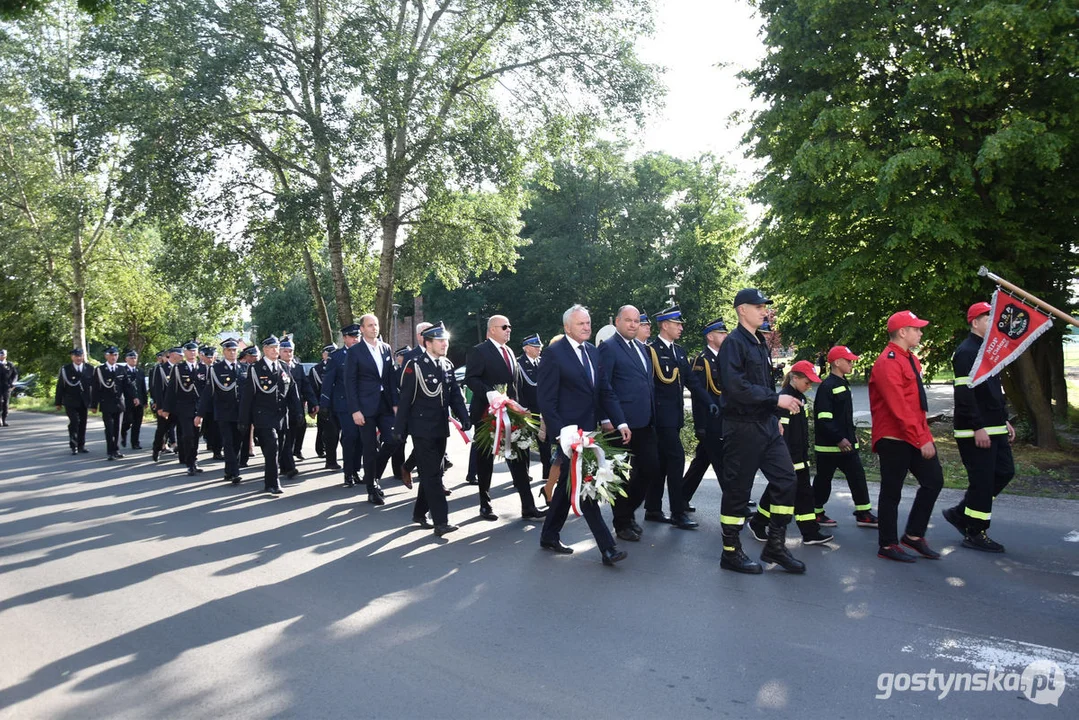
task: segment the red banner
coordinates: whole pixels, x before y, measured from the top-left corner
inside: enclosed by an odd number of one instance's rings
[[[998,287],[993,296],[989,327],[970,374],[970,386],[976,386],[992,376],[997,374],[1026,350],[1032,343],[1053,325],[1050,317],[1013,296],[1002,292]]]

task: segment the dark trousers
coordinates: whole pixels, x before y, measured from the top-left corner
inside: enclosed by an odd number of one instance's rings
[[[88,411],[86,407],[74,408],[65,406],[65,411],[69,421],[68,426],[69,444],[71,449],[82,449],[85,445],[85,441]]]
[[[684,512],[685,502],[682,492],[682,484],[685,467],[685,453],[680,434],[680,428],[664,427],[656,427],[658,458],[658,471],[649,482],[645,502],[646,511],[662,511],[664,484],[667,488],[670,511],[673,514]]]
[[[631,428],[631,439],[628,446],[622,444],[620,439],[612,443],[617,447],[624,447],[631,455],[631,474],[626,489],[627,497],[619,497],[612,506],[613,524],[616,530],[632,527],[636,510],[644,501],[652,481],[660,474],[660,461],[658,455],[656,430],[649,426],[639,428]]]
[[[137,406],[127,405],[124,411],[121,430],[121,436],[126,440],[130,433],[130,447],[137,448],[141,445],[140,439],[141,427],[143,422],[144,408],[142,405]]]
[[[169,419],[158,415],[157,419],[154,439],[152,449],[159,452],[163,449],[166,443],[172,440],[175,427],[175,419],[170,415]]]
[[[794,505],[794,518],[803,536],[812,536],[819,532],[820,526],[816,519],[814,504],[813,484],[811,483],[809,467],[796,470],[797,481]],[[758,505],[758,513],[761,517],[771,519],[771,507],[773,503],[769,488],[765,488]]]
[[[990,436],[991,446],[984,449],[977,447],[973,438],[960,438],[955,440],[968,475],[968,488],[963,499],[955,509],[964,520],[966,528],[974,534],[989,529],[993,500],[1009,483],[1015,474],[1013,454],[1007,435]]]
[[[738,533],[743,524],[756,473],[759,469],[768,480],[771,520],[775,523],[786,525],[794,513],[797,479],[789,452],[778,430],[778,419],[773,417],[761,422],[747,422],[724,419],[723,426],[724,449],[723,460],[723,474],[720,481],[722,494],[720,519],[724,534]]]
[[[5,389],[0,389],[0,421],[6,421],[9,411],[10,398],[12,393],[12,388]]]
[[[176,420],[176,425],[178,432],[179,462],[189,468],[195,466],[197,461],[199,430],[194,424],[194,415],[173,415]]]
[[[466,481],[478,482],[477,477],[477,457],[479,453],[475,443],[470,443],[469,463],[466,473]]]
[[[213,453],[219,452],[222,448],[222,442],[220,428],[215,418],[212,415],[204,417],[200,429],[201,436],[206,442],[207,450]]]
[[[391,437],[394,417],[387,405],[384,410],[372,416],[365,416],[365,424],[359,427],[361,439],[364,476],[365,483],[370,489],[380,479],[396,446]]]
[[[107,455],[111,457],[119,452],[119,435],[122,413],[118,412],[102,411],[102,415],[107,451]]]
[[[293,457],[298,458],[302,455],[302,451],[307,429],[307,425],[305,417],[301,414],[297,420],[295,426],[292,430],[292,447],[291,449]]]
[[[723,439],[720,431],[706,431],[704,438],[699,440],[692,460],[683,479],[683,494],[686,505],[690,504],[710,464],[718,480],[722,478],[723,472]]]
[[[943,472],[937,456],[927,460],[923,458],[918,448],[904,441],[889,439],[877,440],[875,451],[879,455],[881,480],[878,504],[878,521],[879,545],[883,547],[898,543],[898,508],[901,498],[902,487],[908,471],[918,480],[919,487],[908,518],[905,533],[914,537],[924,536],[936,500],[943,485]]]
[[[234,421],[220,421],[218,425],[221,433],[222,449],[224,460],[224,472],[226,479],[239,476],[239,461],[241,438],[238,423]]]
[[[531,479],[528,474],[528,456],[524,453],[519,453],[515,459],[506,461],[507,468],[509,469],[514,487],[520,496],[522,512],[528,512],[536,509],[535,502],[531,492]],[[479,490],[480,509],[490,509],[492,504],[490,492],[492,480],[494,460],[493,453],[477,450],[475,454],[475,467]]]
[[[316,454],[325,457],[328,464],[337,464],[337,453],[341,432],[337,418],[331,411],[321,411],[317,414],[316,439]]]
[[[347,476],[358,474],[362,460],[362,451],[360,427],[356,425],[351,414],[345,412],[336,414],[336,419],[341,431],[341,441],[343,473]]]
[[[830,495],[833,476],[837,468],[844,474],[854,502],[856,511],[868,511],[872,509],[865,473],[858,450],[846,453],[840,452],[816,452],[817,470],[813,485],[814,507],[816,512],[823,513],[825,505]]]
[[[552,461],[552,444],[550,440],[537,441],[539,459],[541,464],[541,478],[545,481],[549,475]]]
[[[295,434],[295,428],[292,424],[292,418],[289,418],[284,421],[279,431],[278,438],[278,467],[281,472],[289,472],[296,469],[295,459],[293,451]]]
[[[544,522],[540,539],[544,542],[558,542],[571,506],[566,487],[570,464],[559,448],[560,479],[553,492],[549,509]],[[581,511],[601,551],[615,546],[615,541],[603,518],[598,505],[595,501],[586,499],[581,502]]]
[[[248,465],[253,450],[252,446],[254,434],[253,428],[251,428],[246,435],[241,432],[239,459],[241,468]]]
[[[447,438],[413,438],[413,450],[412,457],[416,464],[420,486],[413,512],[413,519],[422,519],[429,510],[435,525],[448,524],[448,505],[443,488],[443,464],[446,448]]]
[[[279,427],[257,427],[253,430],[258,441],[264,458],[264,482],[266,490],[280,489],[279,477],[279,465],[280,435],[281,431]]]

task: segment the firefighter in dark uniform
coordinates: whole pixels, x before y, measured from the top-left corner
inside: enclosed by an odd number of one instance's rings
[[[117,364],[118,350],[115,346],[110,346],[105,349],[106,362],[95,369],[93,375],[91,410],[95,413],[101,410],[106,442],[107,460],[112,461],[125,457],[119,450],[119,438],[122,416],[129,397],[133,397],[131,388],[128,383],[128,374],[125,368]]]
[[[337,460],[337,449],[339,442],[340,430],[337,426],[334,414],[327,409],[319,406],[316,423],[316,435],[315,450],[318,457],[326,459],[324,469],[335,470],[342,469]],[[321,398],[323,382],[328,365],[330,355],[337,350],[337,345],[332,343],[323,347],[321,361],[312,368],[308,375],[309,384],[316,398]]]
[[[68,426],[69,445],[72,455],[89,452],[85,447],[87,416],[91,403],[93,376],[91,368],[84,361],[84,351],[80,348],[76,348],[71,351],[71,363],[65,365],[60,369],[56,387],[54,403],[57,410],[64,408],[69,421]]]
[[[196,342],[188,342],[183,347],[184,360],[173,367],[167,386],[164,410],[166,416],[175,419],[178,434],[179,446],[179,462],[187,468],[187,475],[193,476],[204,471],[197,465],[198,447],[198,429],[195,425],[195,418],[198,411],[199,399],[207,378],[207,368],[195,359],[199,346]]]
[[[151,408],[155,415],[156,419],[155,437],[152,445],[152,460],[157,463],[162,452],[172,452],[165,449],[166,444],[174,440],[175,420],[164,411],[167,394],[168,385],[174,366],[179,363],[182,356],[182,347],[173,347],[164,353],[164,361],[155,366],[150,377],[150,384]]]
[[[723,319],[717,318],[703,328],[705,347],[694,359],[691,372],[702,378],[705,394],[710,404],[706,404],[702,397],[692,396],[692,405],[695,435],[698,441],[694,457],[683,479],[683,493],[687,512],[696,512],[691,501],[701,482],[708,466],[712,467],[718,479],[722,477],[722,459],[723,447],[721,415],[712,415],[710,406],[720,407],[722,395],[717,361],[719,349],[729,333]]]
[[[400,478],[403,484],[408,488],[413,487],[411,472],[414,467],[414,457],[410,454],[406,459],[406,452],[405,441],[397,444],[391,457],[391,471],[395,477]],[[394,354],[394,381],[400,391],[403,378],[403,369],[408,359],[413,356],[413,349],[409,344],[396,350]],[[422,346],[420,350],[422,355]]]
[[[466,431],[471,427],[468,409],[454,375],[452,364],[445,357],[450,337],[441,321],[422,332],[424,352],[418,357],[407,360],[403,368],[399,402],[392,432],[395,442],[402,442],[406,435],[412,435],[416,465],[421,486],[413,512],[413,521],[424,527],[432,527],[426,521],[427,511],[432,515],[434,534],[440,537],[459,528],[448,523],[448,508],[442,480],[447,440],[449,436],[448,413],[450,409]]]
[[[818,545],[830,542],[834,537],[821,532],[814,508],[813,488],[810,477],[809,442],[809,426],[806,412],[793,413],[785,410],[779,410],[780,428],[797,476],[797,487],[794,506],[794,518],[802,535],[802,542],[806,545]],[[806,401],[805,394],[813,384],[821,382],[811,362],[804,360],[795,363],[786,377],[780,394],[791,395],[804,405]],[[767,529],[771,512],[772,500],[767,489],[762,496],[757,511],[749,520],[750,531],[758,541],[767,542]]]
[[[327,408],[333,413],[340,432],[344,481],[344,487],[352,487],[360,483],[358,474],[362,458],[362,447],[359,429],[349,411],[345,383],[347,349],[359,342],[361,331],[360,324],[352,324],[341,329],[343,346],[331,353],[323,380],[323,384],[319,404],[320,408]]]
[[[209,414],[204,416],[200,428],[201,436],[205,439],[207,448],[212,454],[212,458],[216,460],[223,459],[222,450],[223,445],[220,431],[211,405],[207,409]],[[204,367],[207,380],[199,389],[200,395],[205,392],[205,386],[208,381],[210,368],[214,365],[216,354],[216,349],[209,346],[203,346],[199,348],[200,362]]]
[[[240,385],[239,391],[241,403],[244,391],[247,386],[247,378],[252,366],[260,359],[258,347],[253,345],[245,348],[239,353]],[[239,457],[239,467],[243,468],[248,466],[253,450],[254,431],[250,427],[246,432],[241,432],[241,441]]]
[[[240,417],[241,435],[245,434],[248,427],[253,427],[264,458],[264,490],[275,496],[283,494],[279,479],[279,463],[283,456],[291,457],[282,442],[288,435],[289,408],[298,404],[298,391],[289,368],[278,357],[279,341],[274,335],[262,341],[264,357],[249,368],[241,398]]]
[[[128,382],[132,389],[132,394],[126,402],[124,412],[121,430],[121,446],[127,447],[127,440],[130,432],[130,448],[135,449],[142,449],[140,438],[143,416],[148,402],[146,376],[142,369],[138,367],[138,352],[130,349],[125,355],[126,366],[124,370],[128,373]]]
[[[0,426],[7,427],[7,423],[10,399],[14,386],[19,376],[18,370],[15,365],[8,361],[6,349],[0,348]]]
[[[525,338],[522,343],[523,353],[517,358],[521,371],[519,390],[519,402],[534,412],[539,413],[537,393],[538,374],[543,344],[538,334],[534,334]],[[538,451],[542,472],[542,478],[546,479],[550,471],[551,461],[551,439],[547,437],[542,440],[538,440]]]
[[[831,528],[837,524],[825,514],[825,504],[830,496],[832,479],[837,468],[843,472],[855,505],[854,516],[858,527],[878,528],[878,519],[873,513],[864,470],[860,457],[853,412],[853,401],[847,376],[852,370],[852,363],[860,358],[845,346],[834,346],[828,353],[826,358],[832,370],[818,388],[814,401],[816,472],[814,483],[814,501],[818,524]]]
[[[701,375],[691,371],[688,355],[676,341],[680,338],[683,327],[680,309],[677,305],[654,315],[660,332],[649,345],[651,351],[655,392],[655,420],[659,460],[659,473],[650,481],[645,500],[645,520],[670,523],[680,529],[695,529],[699,524],[687,515],[682,483],[685,469],[685,453],[680,434],[684,421],[684,389],[689,388],[692,397],[705,404],[710,414],[719,416],[719,408],[708,398],[703,386]],[[667,487],[671,512],[669,517],[662,511],[664,483]]]
[[[787,572],[802,573],[806,565],[791,556],[785,545],[786,529],[793,515],[797,480],[790,454],[781,436],[776,408],[794,414],[802,411],[802,403],[792,395],[780,395],[775,390],[769,349],[764,337],[758,330],[766,318],[771,301],[756,289],[748,288],[737,292],[734,302],[739,324],[722,344],[718,358],[722,391],[723,436],[724,442],[721,512],[720,518],[723,537],[722,568],[745,573],[757,574],[763,572],[762,565],[749,559],[741,548],[740,537],[756,472],[760,470],[767,479],[771,503],[767,542],[761,556],[763,562],[780,564]]]
[[[282,463],[281,468],[289,480],[299,474],[294,461],[305,459],[302,454],[302,447],[306,433],[306,413],[315,414],[318,408],[318,396],[314,395],[301,364],[295,359],[293,342],[289,336],[281,339],[280,348],[281,360],[289,369],[297,389],[296,398],[289,412],[289,434],[286,451],[283,455],[287,461]]]
[[[224,480],[238,485],[242,480],[239,471],[239,456],[241,444],[241,435],[239,429],[240,390],[241,382],[245,377],[237,360],[238,342],[231,338],[222,343],[224,358],[214,363],[209,370],[205,391],[201,396],[196,424],[201,424],[206,413],[212,412],[216,420],[221,436],[224,464]]]
[[[962,502],[943,511],[943,517],[964,535],[963,547],[1002,554],[1004,546],[988,537],[993,499],[1008,485],[1015,473],[1011,444],[1015,436],[1014,428],[1007,419],[1006,401],[998,374],[991,375],[976,387],[969,386],[971,371],[992,319],[990,303],[980,302],[968,308],[967,320],[971,331],[955,351],[952,361],[954,374],[954,433],[959,451],[968,475],[968,486]]]

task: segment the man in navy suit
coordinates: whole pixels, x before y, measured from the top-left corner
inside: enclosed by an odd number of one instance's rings
[[[320,408],[326,408],[335,415],[340,432],[344,481],[344,487],[352,487],[359,482],[357,467],[357,460],[361,454],[359,428],[353,421],[349,411],[345,382],[347,350],[358,343],[362,328],[356,324],[351,324],[341,329],[343,347],[339,348],[331,353],[325,370],[319,404]]]
[[[564,340],[550,345],[540,365],[538,384],[539,402],[548,431],[553,437],[559,437],[562,428],[573,425],[587,432],[595,430],[597,416],[607,417],[617,424],[623,444],[630,444],[632,432],[625,422],[621,408],[599,368],[599,355],[595,347],[587,342],[591,335],[591,322],[587,308],[575,304],[563,314]],[[571,505],[566,486],[570,463],[559,446],[560,462],[560,480],[555,488],[540,539],[540,547],[557,553],[569,554],[574,551],[560,542],[560,533]],[[628,555],[617,547],[595,501],[584,499],[580,507],[600,550],[604,565],[612,565]]]
[[[395,378],[392,350],[389,345],[379,340],[379,322],[374,314],[365,314],[360,321],[362,340],[347,350],[345,370],[345,388],[351,421],[359,428],[362,446],[364,480],[368,493],[368,502],[377,505],[385,504],[383,493],[378,481],[395,448],[391,435],[398,404],[398,388]]]
[[[651,357],[646,346],[635,338],[639,329],[641,313],[634,306],[626,305],[619,309],[615,322],[617,332],[598,346],[599,371],[608,385],[621,412],[618,422],[625,422],[630,429],[632,440],[624,447],[631,452],[633,469],[627,491],[629,497],[619,498],[613,507],[615,533],[620,539],[639,542],[642,530],[635,520],[634,513],[643,501],[649,486],[659,472],[659,465],[655,424],[655,404]],[[614,418],[606,418],[602,423],[603,430],[610,431],[614,429]]]
[[[520,367],[508,347],[512,328],[507,317],[496,315],[488,320],[487,340],[473,348],[467,357],[465,383],[471,390],[470,421],[477,427],[490,408],[486,393],[504,385],[509,398],[519,400]],[[519,455],[506,463],[521,501],[522,517],[527,520],[544,518],[546,512],[537,509],[531,493],[527,454],[523,458]],[[492,510],[490,491],[494,460],[494,454],[476,449],[476,474],[479,487],[480,515],[483,519],[493,521],[499,517]]]

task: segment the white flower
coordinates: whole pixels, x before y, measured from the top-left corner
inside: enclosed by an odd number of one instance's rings
[[[613,470],[608,466],[604,466],[599,468],[595,476],[595,483],[599,486],[604,486],[614,481],[615,477]]]
[[[527,438],[519,441],[516,444],[519,448],[524,449],[529,449],[531,445],[531,440]]]

